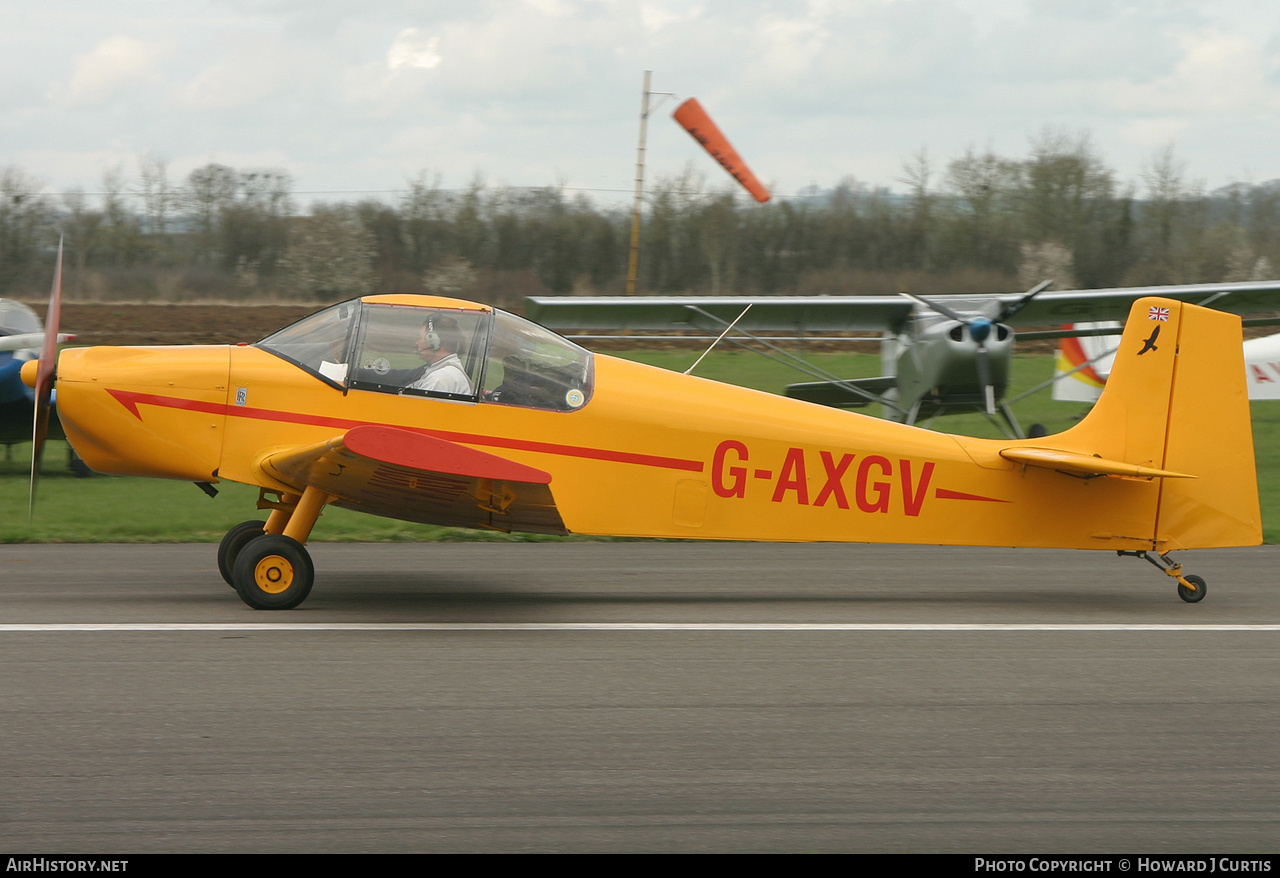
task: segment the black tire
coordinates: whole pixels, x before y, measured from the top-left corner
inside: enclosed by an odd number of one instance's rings
[[[1177,588],[1178,593],[1182,600],[1189,603],[1193,603],[1201,601],[1205,596],[1207,591],[1207,587],[1204,579],[1195,575],[1189,575],[1184,577],[1188,582],[1195,586],[1194,590],[1187,587],[1180,582]]]
[[[305,548],[294,539],[281,535],[267,534],[254,538],[245,544],[236,558],[233,568],[233,581],[238,594],[249,607],[261,610],[278,610],[291,609],[302,603],[310,592],[314,577],[313,563]]]
[[[264,534],[264,522],[257,520],[250,520],[238,524],[229,530],[219,545],[217,557],[219,571],[224,580],[233,588],[235,588],[233,576],[234,565],[236,558],[245,545],[253,539]]]
[[[95,473],[79,456],[68,444],[68,470],[77,478],[85,478],[95,476]]]

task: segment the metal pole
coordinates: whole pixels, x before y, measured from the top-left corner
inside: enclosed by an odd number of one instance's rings
[[[629,296],[635,294],[640,244],[640,231],[643,188],[645,149],[648,117],[650,110],[650,94],[651,70],[644,71],[635,185],[635,193],[631,232],[626,292]]]

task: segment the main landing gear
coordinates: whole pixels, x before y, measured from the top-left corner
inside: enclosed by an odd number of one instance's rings
[[[1117,555],[1138,557],[1146,560],[1158,569],[1177,580],[1177,591],[1180,598],[1189,603],[1195,603],[1203,600],[1207,592],[1207,585],[1204,579],[1197,575],[1182,575],[1182,565],[1175,562],[1168,556],[1168,552],[1160,553],[1154,556],[1146,551],[1132,551],[1118,550]]]
[[[260,493],[259,507],[273,509],[265,523],[254,520],[240,523],[227,532],[218,549],[218,570],[247,605],[260,610],[292,609],[302,603],[309,594],[314,580],[314,566],[304,544],[324,506],[332,497],[313,487],[307,487],[302,495],[280,494],[280,500],[267,500],[265,490]]]

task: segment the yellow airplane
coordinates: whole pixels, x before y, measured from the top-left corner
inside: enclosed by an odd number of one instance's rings
[[[327,504],[415,522],[510,531],[728,540],[819,541],[1102,549],[1143,557],[1174,578],[1184,601],[1200,601],[1206,586],[1169,557],[1172,550],[1259,544],[1261,535],[1239,317],[1172,300],[1147,298],[1134,303],[1108,388],[1086,420],[1062,434],[1031,440],[989,440],[948,435],[594,354],[538,325],[480,303],[417,295],[371,295],[328,307],[250,346],[96,347],[63,350],[56,363],[57,402],[68,439],[90,467],[104,473],[195,481],[207,489],[222,479],[258,486],[266,520],[247,521],[228,532],[218,551],[219,570],[250,608],[294,608],[308,596],[315,573],[304,543]],[[24,382],[39,383],[34,361],[23,369]],[[1143,347],[1158,326],[1159,344]]]

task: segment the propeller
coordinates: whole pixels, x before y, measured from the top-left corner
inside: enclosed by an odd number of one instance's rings
[[[1037,296],[1052,285],[1053,280],[1045,280],[1032,288],[1018,300],[1003,307],[995,320],[982,315],[963,315],[935,300],[929,300],[904,291],[902,295],[968,327],[970,336],[977,345],[975,360],[979,383],[983,387],[986,414],[995,415],[995,403],[994,386],[991,379],[991,368],[986,342],[995,326],[1006,321],[1032,301]]]
[[[1003,306],[1001,311],[996,322],[1005,322],[1033,300],[1037,296],[1049,288],[1055,282],[1051,279],[1047,279],[1033,287],[1017,301],[1011,304]]]
[[[33,517],[36,492],[43,448],[48,433],[53,385],[55,377],[60,318],[63,251],[63,242],[60,236],[55,271],[34,388],[35,404],[33,423],[33,437],[32,464],[29,497],[29,520]]]

